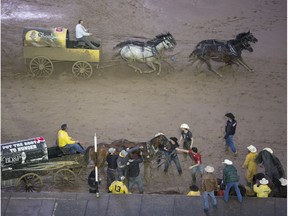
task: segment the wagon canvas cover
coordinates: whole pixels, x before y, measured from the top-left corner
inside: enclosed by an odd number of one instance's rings
[[[34,138],[23,140],[7,143],[1,144],[1,167],[13,167],[13,165],[24,164],[35,161],[48,159],[48,155],[47,146],[45,139],[42,137],[37,137],[35,138]]]

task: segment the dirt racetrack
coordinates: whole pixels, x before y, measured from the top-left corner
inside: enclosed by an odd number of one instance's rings
[[[202,154],[203,163],[215,166],[217,177],[221,177],[223,166],[221,162],[226,158],[233,159],[241,178],[240,182],[244,184],[244,172],[241,168],[246,152],[246,147],[252,144],[260,150],[270,146],[287,170],[287,97],[286,93],[287,81],[287,30],[286,0],[241,0],[177,0],[110,0],[100,1],[82,0],[80,5],[78,0],[53,0],[47,1],[17,0],[13,1],[2,0],[1,11],[1,76],[2,80],[1,93],[1,143],[39,136],[43,136],[50,147],[54,145],[57,131],[62,123],[67,123],[70,135],[81,142],[85,146],[93,145],[93,136],[96,131],[99,142],[110,142],[123,138],[133,141],[149,141],[157,132],[162,132],[166,135],[179,137],[179,125],[185,122],[191,127],[194,138],[194,144]],[[79,19],[83,19],[85,25],[94,36],[102,40],[102,57],[100,65],[108,65],[114,53],[112,48],[118,43],[136,36],[150,38],[168,31],[175,37],[178,46],[166,55],[176,54],[174,59],[167,59],[177,69],[173,70],[164,62],[162,74],[138,74],[124,64],[119,64],[99,70],[95,70],[92,78],[84,82],[72,79],[71,62],[55,63],[56,71],[49,79],[41,80],[31,78],[24,62],[22,50],[22,31],[24,27],[42,27],[47,28],[61,26],[70,28],[70,37],[75,37],[74,29]],[[203,67],[203,73],[196,72],[195,66],[187,66],[189,55],[199,41],[213,38],[226,40],[233,39],[237,34],[250,30],[259,42],[253,45],[254,53],[243,52],[243,57],[255,72],[248,72],[242,67],[225,68],[220,71],[224,78],[220,78]],[[192,162],[183,160],[180,154],[184,176],[178,177],[174,164],[170,168],[168,177],[159,172],[152,182],[144,185],[144,192],[155,192],[165,190],[173,190],[183,194],[188,191],[191,178],[189,167]],[[225,154],[223,137],[225,121],[224,115],[227,111],[235,114],[238,124],[235,140],[239,155],[237,159]],[[87,191],[86,180],[87,176],[83,176],[83,187],[75,188],[76,191]],[[215,68],[219,68],[221,64],[214,64]]]

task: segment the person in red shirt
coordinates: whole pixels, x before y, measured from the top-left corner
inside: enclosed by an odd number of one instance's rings
[[[178,151],[182,151],[180,152],[188,153],[195,164],[189,167],[190,170],[191,168],[192,174],[192,185],[196,184],[196,174],[199,173],[203,174],[204,170],[204,165],[202,164],[201,155],[202,154],[198,153],[198,149],[196,147],[192,147],[192,149],[191,150],[187,150],[178,148],[175,149]]]

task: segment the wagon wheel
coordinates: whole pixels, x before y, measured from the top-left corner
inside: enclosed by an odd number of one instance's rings
[[[39,175],[38,175],[34,173],[28,173],[20,177],[16,184],[16,191],[35,192],[33,191],[40,192],[43,186],[43,184],[42,180]]]
[[[54,69],[52,62],[47,58],[43,56],[39,56],[34,58],[30,61],[30,70],[33,75],[40,78],[45,78],[49,77],[52,73]]]
[[[54,183],[58,185],[74,185],[74,184],[76,180],[76,174],[72,171],[69,169],[63,169],[59,170],[55,173],[54,178]]]
[[[72,67],[72,72],[75,78],[84,80],[90,78],[93,72],[92,66],[87,62],[85,61],[78,61],[74,63]]]

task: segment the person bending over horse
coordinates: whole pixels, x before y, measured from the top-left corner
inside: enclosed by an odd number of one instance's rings
[[[182,175],[182,170],[179,159],[178,157],[176,148],[178,148],[179,147],[178,140],[176,137],[170,137],[171,148],[168,150],[164,152],[164,153],[166,157],[165,167],[164,170],[165,174],[167,174],[169,166],[172,161],[175,163],[177,170],[180,176]]]
[[[62,123],[61,128],[58,132],[58,145],[60,149],[64,152],[66,152],[70,154],[73,154],[80,153],[84,152],[84,148],[81,145],[78,140],[73,140],[72,137],[69,136],[67,132],[67,124],[63,124]]]
[[[141,148],[142,150],[143,146],[136,146],[132,148],[126,151],[127,150],[122,150],[119,154],[119,156],[117,160],[118,177],[124,176],[126,179],[127,173],[127,165],[128,167],[130,163],[129,161],[128,154]]]
[[[107,184],[106,189],[109,190],[109,185],[110,187],[111,183],[117,179],[117,164],[118,154],[115,153],[116,149],[111,147],[111,148],[108,149],[109,154],[108,155],[106,158],[107,164],[108,162],[107,173]]]

